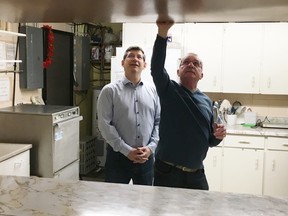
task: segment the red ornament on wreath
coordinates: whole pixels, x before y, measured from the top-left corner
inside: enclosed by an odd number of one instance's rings
[[[52,59],[54,55],[54,34],[52,30],[52,26],[46,25],[45,26],[44,24],[43,29],[48,32],[47,33],[45,32],[47,36],[47,43],[46,52],[46,56],[44,56],[43,67],[45,69],[49,67],[52,63]]]

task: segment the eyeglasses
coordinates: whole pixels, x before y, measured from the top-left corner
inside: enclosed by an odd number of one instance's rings
[[[193,61],[185,60],[181,63],[181,67],[182,65],[186,66],[190,64],[191,62],[195,67],[199,68],[202,68],[202,63],[199,61]]]
[[[136,54],[130,53],[126,56],[126,58],[131,59],[137,58],[139,60],[143,60],[144,58],[144,56],[140,54],[134,55]]]

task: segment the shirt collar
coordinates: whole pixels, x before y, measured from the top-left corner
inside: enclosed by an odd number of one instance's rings
[[[128,84],[133,85],[133,83],[124,76],[123,75],[122,81],[123,85],[130,85]],[[144,84],[142,80],[141,79],[137,86],[142,85]]]

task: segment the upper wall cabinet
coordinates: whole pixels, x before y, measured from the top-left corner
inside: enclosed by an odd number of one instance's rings
[[[183,24],[175,24],[171,29],[168,36],[171,36],[172,42],[168,43],[168,47],[177,48],[181,49],[182,55],[191,52],[198,54],[203,61],[203,79],[199,81],[198,85],[201,90],[205,92],[239,93],[256,94],[288,94],[287,76],[288,70],[288,63],[287,59],[288,53],[288,23],[188,23]],[[150,49],[153,47],[154,42],[157,32],[157,26],[153,23],[146,24],[132,23],[123,24],[123,46],[138,45]]]
[[[124,23],[123,26],[123,45],[126,49],[129,46],[139,46],[145,49],[152,49],[155,41],[158,30],[157,29],[157,25],[154,23],[145,23],[141,24],[137,23]],[[183,46],[184,30],[184,24],[174,24],[176,25],[172,26],[168,33],[170,39],[168,44],[168,48],[180,48]]]
[[[263,25],[259,24],[245,23],[247,24],[239,23],[232,23],[230,24],[226,24],[224,28],[223,62],[222,81],[223,92],[228,93],[259,93],[259,81],[261,65],[262,42],[263,32]]]
[[[260,92],[264,94],[288,94],[288,87],[287,83],[288,79],[287,77],[288,71],[288,59],[287,61],[288,53],[288,23],[267,23],[265,25],[264,32],[263,55],[261,79],[261,87]]]
[[[146,23],[142,24],[136,23],[124,23],[123,26],[123,35],[122,42],[124,47],[126,48],[129,46],[137,46],[151,48],[156,37],[157,32],[157,28],[156,24]]]
[[[202,91],[211,92],[221,92],[221,77],[222,55],[223,27],[223,24],[193,23],[188,23],[185,25],[184,52],[185,54],[190,52],[198,54],[200,58],[203,62],[203,79],[199,81],[199,87]]]

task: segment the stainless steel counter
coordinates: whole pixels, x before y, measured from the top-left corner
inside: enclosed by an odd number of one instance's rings
[[[288,209],[288,197],[271,197],[205,191],[161,187],[118,184],[98,182],[76,181],[66,181],[54,179],[31,177],[22,177],[0,176],[0,187],[1,191],[0,202],[0,215],[19,215],[23,216],[30,215],[69,216],[87,216],[102,215],[108,216],[112,215],[123,216],[131,215],[136,216],[155,216],[159,215],[164,216],[168,215],[179,216],[187,215],[192,216],[203,215],[207,216],[211,215],[216,216],[253,216],[257,215],[282,216],[287,215]]]

